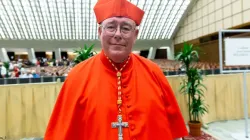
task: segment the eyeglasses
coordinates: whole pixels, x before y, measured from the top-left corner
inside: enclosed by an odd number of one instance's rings
[[[110,24],[103,26],[104,25],[100,25],[101,28],[102,26],[104,30],[107,34],[108,35],[112,37],[114,36],[118,28],[119,28],[119,30],[121,34],[124,38],[126,38],[130,37],[132,33],[135,29],[136,28],[134,28],[129,25],[123,25],[119,27],[116,25],[112,24],[108,25]]]

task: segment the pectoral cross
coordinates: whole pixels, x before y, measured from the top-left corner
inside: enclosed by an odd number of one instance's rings
[[[122,130],[124,126],[124,128],[129,127],[128,122],[122,122],[122,115],[118,115],[117,117],[117,121],[119,122],[112,122],[111,124],[112,128],[118,128],[118,140],[123,140],[123,131]]]

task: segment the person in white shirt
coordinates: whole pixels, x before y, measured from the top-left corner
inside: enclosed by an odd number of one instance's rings
[[[1,72],[0,73],[3,78],[5,78],[7,73],[7,69],[4,67],[2,62],[0,62]]]
[[[21,75],[19,75],[19,78],[29,78],[29,77],[26,72],[26,70],[22,70],[21,73]]]

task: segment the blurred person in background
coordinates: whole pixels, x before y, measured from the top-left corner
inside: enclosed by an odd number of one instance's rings
[[[0,72],[1,78],[5,78],[7,73],[7,70],[4,66],[2,62],[0,62],[1,71]]]

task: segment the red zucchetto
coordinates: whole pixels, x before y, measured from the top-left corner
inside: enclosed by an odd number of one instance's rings
[[[126,17],[132,19],[134,22],[135,20],[136,25],[139,26],[142,20],[144,13],[144,11],[140,9],[140,8],[126,0],[98,0],[94,8],[94,10],[96,17],[97,21],[99,24],[106,19],[112,17]]]

